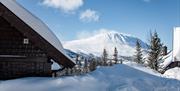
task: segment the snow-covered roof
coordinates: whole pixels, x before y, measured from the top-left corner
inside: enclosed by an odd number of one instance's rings
[[[173,61],[180,61],[180,27],[175,27],[174,29],[174,33],[173,38],[174,36],[173,43]]]
[[[19,18],[36,32],[47,41],[52,45],[59,51],[65,55],[69,60],[73,61],[70,57],[66,55],[64,49],[62,45],[58,39],[52,31],[39,19],[29,12],[15,1],[16,0],[0,0],[1,3],[5,6]]]
[[[162,68],[166,68],[171,62],[172,64],[172,58],[173,60],[172,56],[172,52],[171,51],[168,55],[164,56],[163,55],[162,61],[163,59],[163,63],[160,64]]]
[[[163,57],[163,61],[164,60],[162,64],[161,63],[162,68],[165,68],[174,61],[179,61],[180,61],[180,27],[176,27],[175,26],[174,31],[173,38],[174,36],[173,43],[173,51],[171,52],[167,55]],[[176,60],[175,59],[176,57]]]

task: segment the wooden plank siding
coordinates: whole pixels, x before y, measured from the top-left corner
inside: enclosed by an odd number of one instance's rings
[[[48,61],[48,59],[44,57],[21,57],[23,58],[19,57],[15,58],[10,57],[12,58],[7,57],[9,58],[4,58],[0,57],[1,62],[0,63],[0,74],[1,72],[0,78],[1,80],[5,80],[10,79],[22,77],[31,77],[40,76],[42,77],[47,76],[51,76],[51,63],[45,62],[44,62],[45,60]]]
[[[165,69],[166,70],[177,67],[180,67],[180,61],[173,61],[175,62],[171,62]]]

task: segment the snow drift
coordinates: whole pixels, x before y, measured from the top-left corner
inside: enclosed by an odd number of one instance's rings
[[[180,81],[171,79],[168,79],[162,78],[158,76],[153,75],[134,69],[128,66],[119,64],[111,67],[100,67],[95,71],[88,74],[87,75],[70,77],[52,78],[26,78],[14,80],[4,81],[0,81],[0,90],[3,91],[157,91],[178,91],[180,88]]]
[[[165,77],[169,78],[176,79],[180,80],[180,68],[179,67],[175,67],[175,68],[170,69],[165,72],[164,75]]]

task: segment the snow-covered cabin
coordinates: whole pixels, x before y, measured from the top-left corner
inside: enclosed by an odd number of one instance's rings
[[[174,35],[173,44],[173,61],[180,61],[180,27],[175,27],[174,30],[174,34],[173,37]]]
[[[62,46],[62,45],[58,39],[46,25],[40,20],[20,5],[14,0],[0,0],[0,79],[8,79],[21,77],[38,76],[51,76],[51,66],[52,64],[51,60],[53,60],[59,64],[60,65],[64,67],[70,68],[74,66],[74,62],[73,61],[70,57],[66,55]]]
[[[170,59],[169,62],[166,62],[170,64],[166,64],[168,65],[164,67],[166,67],[166,69],[177,67],[180,67],[180,27],[175,27],[173,33],[173,49],[172,58],[172,62]]]

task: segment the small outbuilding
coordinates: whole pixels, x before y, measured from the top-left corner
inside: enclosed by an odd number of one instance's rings
[[[180,27],[175,27],[173,31],[173,47],[172,56],[171,60],[166,60],[168,61],[165,66],[165,68],[164,66],[165,70],[176,67],[180,67]]]
[[[56,62],[61,66],[65,67],[66,68],[71,68],[75,65],[73,61],[70,57],[66,55],[62,46],[62,45],[58,39],[46,25],[40,20],[20,5],[14,0],[0,0],[0,80],[5,79],[9,79],[23,77],[44,76],[51,76],[52,71],[51,68],[52,63],[51,60],[55,61]]]
[[[175,27],[173,33],[174,31],[173,36],[173,60],[168,66],[168,68],[180,67],[180,27]]]

